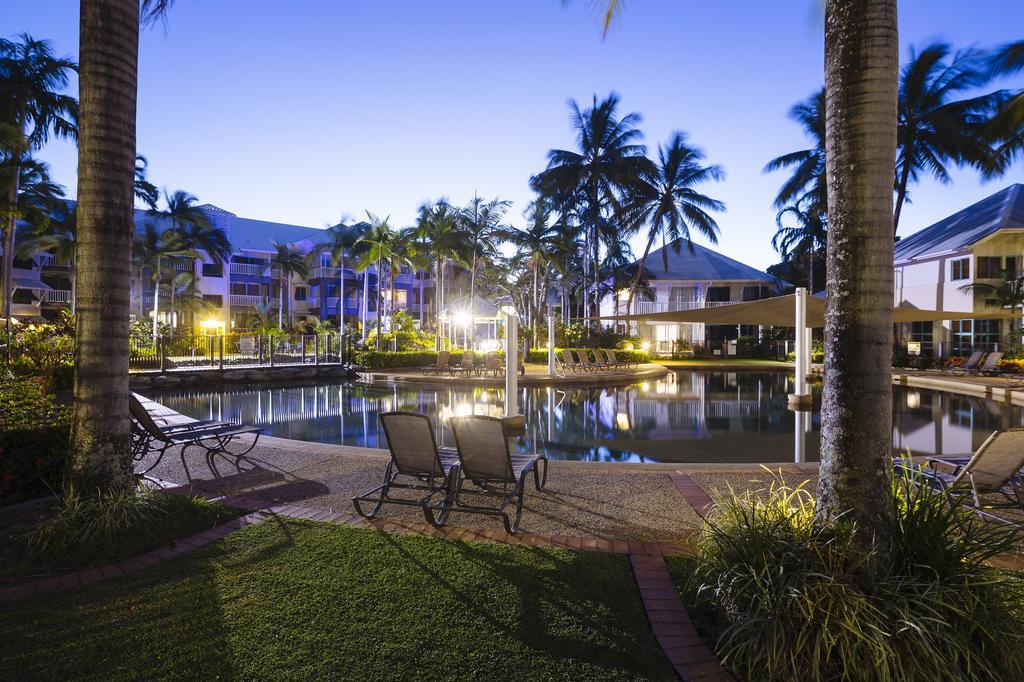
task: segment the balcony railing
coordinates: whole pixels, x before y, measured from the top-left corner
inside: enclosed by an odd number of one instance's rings
[[[723,306],[738,303],[741,301],[674,301],[666,302],[644,301],[634,301],[633,305],[632,314],[647,314],[674,311],[681,311]],[[619,303],[624,313],[625,303]]]
[[[170,262],[172,269],[179,272],[193,272],[195,268],[194,260],[189,258],[173,258]]]
[[[47,303],[62,304],[68,304],[71,300],[71,290],[51,290],[53,289],[44,291],[43,302]]]
[[[71,267],[70,263],[59,263],[55,255],[53,254],[44,253],[37,256],[37,261],[40,268],[47,268],[70,269]]]
[[[269,264],[232,263],[231,262],[229,272],[232,274],[261,277],[269,276]]]
[[[229,298],[230,305],[233,307],[253,307],[262,306],[267,302],[271,308],[276,307],[280,304],[277,299],[254,295],[236,295],[232,294]]]

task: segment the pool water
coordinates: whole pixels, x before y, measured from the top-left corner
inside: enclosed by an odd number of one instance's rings
[[[614,388],[521,388],[519,409],[527,418],[527,435],[518,442],[520,450],[546,452],[551,458],[606,462],[755,463],[817,461],[820,447],[818,402],[820,387],[815,387],[814,410],[799,413],[787,409],[787,394],[792,392],[793,377],[784,371],[679,371],[656,380]],[[454,445],[446,420],[453,415],[480,414],[502,415],[504,394],[503,388],[461,387],[347,382],[313,386],[166,390],[151,393],[151,398],[194,418],[215,419],[258,425],[269,435],[291,439],[366,447],[386,447],[377,416],[384,411],[403,410],[432,415],[441,445]],[[894,385],[893,449],[918,456],[968,454],[996,429],[1024,425],[1024,408],[978,398]]]

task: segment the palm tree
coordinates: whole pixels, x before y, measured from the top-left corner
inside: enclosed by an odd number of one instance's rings
[[[453,261],[460,262],[465,260],[465,244],[461,237],[459,212],[443,197],[432,204],[426,203],[419,208],[416,228],[427,249],[433,264],[436,279],[435,286],[435,348],[440,349],[441,324],[438,317],[447,303],[446,289],[448,264]]]
[[[139,23],[157,18],[171,5],[171,0],[80,0],[80,95],[77,224],[77,254],[78,270],[74,399],[69,477],[79,491],[89,494],[99,490],[128,490],[134,483],[130,444],[131,427],[128,409],[128,347],[132,241],[135,233],[134,212],[136,157],[136,113]]]
[[[548,200],[542,196],[530,203],[524,213],[527,223],[525,230],[509,230],[503,237],[519,249],[526,257],[526,264],[532,278],[531,295],[525,309],[528,315],[527,323],[532,325],[534,342],[538,341],[541,301],[542,297],[539,286],[540,272],[551,260],[554,250],[553,242],[557,233],[552,223],[553,210]],[[547,282],[546,275],[543,281]]]
[[[69,267],[69,275],[71,290],[70,310],[74,315],[76,302],[76,275],[75,260],[76,238],[76,213],[73,205],[65,205],[64,209],[57,211],[41,227],[27,226],[23,235],[16,240],[18,245],[16,255],[21,258],[31,258],[44,253],[53,255],[55,262],[59,265]]]
[[[163,260],[175,258],[188,258],[195,259],[198,255],[189,246],[183,237],[181,232],[175,229],[161,230],[150,221],[145,226],[142,233],[134,244],[134,260],[142,278],[144,268],[150,268],[154,294],[152,336],[155,345],[159,333],[159,313],[161,285],[163,280]],[[143,307],[141,303],[141,286],[140,289],[140,313]]]
[[[160,285],[161,290],[165,293],[169,301],[169,309],[172,316],[172,320],[176,320],[178,312],[187,313],[193,316],[207,314],[213,310],[213,305],[196,290],[196,279],[194,273],[188,272],[177,272],[169,279],[165,279]]]
[[[547,196],[559,207],[577,207],[584,231],[584,240],[589,269],[593,276],[593,297],[590,303],[596,313],[598,304],[599,232],[603,210],[616,211],[619,205],[617,194],[635,183],[653,165],[646,157],[646,147],[638,143],[642,136],[637,127],[643,118],[635,112],[619,118],[617,112],[619,97],[612,93],[599,103],[594,96],[592,107],[582,111],[574,100],[570,100],[572,122],[577,134],[577,151],[555,149],[548,152],[548,168],[530,180],[533,189]]]
[[[911,49],[910,59],[900,74],[898,125],[897,129],[896,198],[894,213],[894,234],[898,227],[901,210],[907,195],[908,184],[926,173],[945,183],[951,182],[946,166],[952,162],[958,165],[969,164],[983,171],[992,166],[991,149],[981,138],[981,127],[988,119],[994,100],[991,94],[961,99],[957,97],[984,84],[989,78],[983,66],[983,54],[976,50],[961,50],[953,54],[949,45],[936,42],[918,53]]]
[[[3,216],[3,238],[0,244],[3,254],[2,307],[0,313],[6,318],[7,332],[10,336],[16,227],[19,216],[18,210],[20,170],[30,152],[44,146],[51,133],[60,138],[73,138],[76,133],[78,106],[74,98],[62,93],[68,83],[69,74],[78,68],[71,59],[56,57],[48,41],[36,39],[24,32],[14,40],[0,39],[0,122],[5,126],[4,163],[10,168],[19,170],[8,175],[2,187],[8,208]]]
[[[223,230],[212,225],[206,212],[197,205],[198,198],[182,190],[178,190],[171,194],[165,194],[166,211],[159,211],[154,208],[149,211],[150,215],[160,216],[170,221],[172,229],[177,231],[188,248],[206,254],[214,263],[221,264],[229,259],[232,249],[229,238]]]
[[[136,159],[134,189],[136,199],[142,202],[151,209],[155,209],[159,199],[159,192],[155,185],[148,181],[148,161],[145,156],[140,155],[136,155]]]
[[[291,290],[291,276],[298,275],[301,279],[309,276],[309,264],[304,255],[297,249],[290,245],[275,242],[271,242],[274,250],[270,260],[272,268],[277,270],[279,283],[279,298],[278,325],[280,329],[284,330],[284,323],[283,318],[285,304],[287,300],[290,320],[292,313]]]
[[[827,202],[827,193],[825,147],[825,90],[823,88],[806,100],[795,105],[789,112],[789,117],[801,125],[814,144],[808,148],[777,157],[766,165],[763,172],[771,172],[782,169],[793,168],[792,175],[783,185],[776,197],[774,207],[780,208],[808,201],[825,206]]]
[[[479,196],[475,196],[460,213],[460,228],[469,252],[470,281],[469,320],[473,338],[475,339],[475,326],[476,278],[478,261],[495,253],[497,241],[511,229],[507,226],[501,223],[508,209],[511,205],[511,201],[494,199],[488,202],[483,201]]]
[[[815,263],[821,248],[827,244],[826,228],[827,220],[826,213],[816,205],[805,208],[797,203],[780,210],[776,217],[777,230],[772,240],[772,246],[786,259],[790,253],[801,253],[806,256],[808,263],[808,290],[812,293],[816,291],[815,278]],[[795,224],[787,224],[785,218],[790,217],[795,220]]]
[[[332,263],[338,264],[339,271],[338,280],[338,328],[341,335],[345,333],[344,320],[344,311],[345,291],[344,286],[346,253],[350,253],[368,227],[367,223],[362,222],[347,226],[340,222],[328,230],[328,241],[321,249],[314,252],[317,256],[325,250],[330,253]]]
[[[704,156],[700,149],[688,145],[684,134],[676,132],[665,147],[658,146],[658,166],[645,169],[636,183],[630,188],[626,208],[627,224],[631,227],[649,226],[644,252],[634,277],[627,302],[627,314],[632,308],[632,303],[652,246],[660,234],[663,244],[670,242],[675,253],[679,253],[683,244],[692,250],[691,229],[695,229],[712,243],[717,243],[719,228],[716,221],[707,211],[723,211],[725,207],[724,203],[699,192],[695,187],[708,181],[720,181],[725,175],[719,166],[702,164]],[[668,271],[668,248],[663,248],[664,270]]]
[[[988,175],[1000,174],[1024,153],[1024,90],[1003,93],[992,118],[986,125],[986,137],[995,143],[993,167]],[[993,76],[1014,74],[1024,69],[1024,40],[1003,45],[989,56],[988,64],[990,72]]]
[[[958,287],[959,292],[985,296],[985,306],[1008,310],[1010,327],[1008,336],[1020,339],[1019,326],[1018,333],[1014,335],[1014,321],[1019,318],[1018,310],[1024,307],[1024,276],[1020,276],[1015,271],[1005,270],[999,274],[1000,281],[997,285],[985,282],[975,282]]]
[[[376,340],[376,349],[380,350],[383,321],[382,279],[384,270],[383,265],[392,258],[394,245],[394,234],[388,222],[389,217],[381,219],[367,210],[369,227],[357,241],[355,249],[357,253],[357,270],[364,272],[368,270],[370,266],[374,266],[377,277],[376,296],[377,305],[376,310],[377,329]]]

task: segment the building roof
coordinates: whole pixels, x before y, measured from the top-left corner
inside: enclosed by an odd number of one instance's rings
[[[895,247],[895,262],[912,260],[935,254],[946,253],[963,249],[975,243],[1001,229],[1011,227],[1024,228],[1024,184],[1014,184],[936,223],[898,241]]]
[[[692,242],[692,250],[685,243],[681,244],[677,254],[672,243],[653,251],[648,256],[646,267],[655,280],[732,281],[758,281],[785,287],[789,286],[787,282],[735,260],[708,248]],[[668,258],[668,271],[664,268],[663,253],[666,249]]]

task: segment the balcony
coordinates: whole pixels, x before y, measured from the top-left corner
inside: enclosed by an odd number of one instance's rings
[[[229,271],[231,275],[238,275],[258,277],[268,277],[270,269],[269,264],[233,263],[230,264]]]
[[[729,305],[741,302],[742,301],[707,301],[699,300],[697,301],[673,301],[669,302],[645,301],[634,301],[631,313],[640,315],[664,312],[690,310]],[[623,312],[625,312],[625,302],[619,302]]]
[[[194,272],[195,268],[195,260],[188,258],[172,258],[169,263],[173,270],[179,272]]]
[[[71,300],[71,290],[59,290],[51,289],[43,292],[43,303],[50,304],[70,304]]]
[[[267,297],[254,295],[236,295],[232,294],[229,298],[230,307],[257,307],[268,303],[271,308],[276,308],[279,304],[278,300],[272,298],[268,299]]]
[[[322,266],[314,268],[311,272],[309,279],[338,279],[341,275],[341,267],[330,267]],[[349,279],[355,279],[355,272],[350,268],[345,268],[345,277]]]
[[[71,263],[62,263],[58,262],[56,256],[53,254],[44,253],[37,256],[37,260],[40,270],[45,269],[68,270],[72,269]]]

